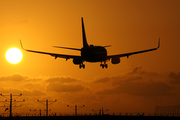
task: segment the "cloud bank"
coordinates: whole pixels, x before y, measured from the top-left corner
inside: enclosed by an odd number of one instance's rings
[[[166,104],[173,102],[174,104],[178,104],[180,100],[180,73],[172,72],[168,74],[157,73],[146,70],[141,67],[137,67],[124,73],[120,73],[116,75],[99,77],[92,81],[87,81],[78,79],[71,76],[57,76],[49,77],[45,76],[33,77],[17,73],[9,75],[4,75],[0,76],[0,90],[2,94],[18,94],[22,93],[23,94],[22,98],[33,101],[34,106],[30,106],[35,108],[39,104],[36,103],[37,99],[45,100],[46,99],[59,99],[60,105],[66,104],[65,106],[68,104],[85,104],[91,106],[106,106],[112,109],[116,108],[117,110],[131,108],[132,105],[137,105],[137,107],[144,103],[144,106],[142,106],[142,109],[147,109],[147,107],[155,106],[161,103]],[[57,105],[57,110],[60,109]]]

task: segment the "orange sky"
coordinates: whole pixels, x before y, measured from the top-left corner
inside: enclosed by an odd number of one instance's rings
[[[28,0],[8,0],[6,1],[0,1],[0,38],[1,42],[0,47],[0,82],[0,92],[3,94],[18,94],[22,92],[23,96],[19,98],[26,99],[26,103],[22,103],[23,107],[14,109],[15,112],[29,112],[29,109],[44,109],[46,107],[36,102],[37,99],[44,100],[48,99],[51,100],[57,99],[58,101],[51,106],[52,112],[73,112],[73,110],[67,108],[67,104],[72,105],[76,104],[81,105],[85,104],[87,106],[78,112],[92,113],[92,109],[101,109],[99,108],[109,109],[109,113],[130,112],[146,112],[153,113],[156,105],[180,105],[180,68],[179,64],[180,24],[180,1],[178,0],[95,0],[88,1],[80,0]],[[77,51],[58,49],[52,47],[53,45],[82,48],[81,19],[83,16],[88,44],[101,45],[113,45],[107,49],[109,55],[135,51],[156,47],[158,42],[158,38],[161,37],[161,47],[156,51],[131,56],[128,58],[121,58],[121,63],[117,65],[113,65],[108,61],[108,69],[102,69],[99,63],[85,63],[86,69],[79,69],[79,66],[73,64],[72,60],[67,61],[61,58],[55,59],[51,56],[32,53],[23,51],[23,58],[21,62],[15,65],[8,63],[5,58],[5,54],[8,49],[12,47],[16,47],[22,50],[20,47],[19,39],[21,39],[25,48],[57,53],[78,55],[81,54]],[[4,108],[0,108],[0,112],[4,112]]]

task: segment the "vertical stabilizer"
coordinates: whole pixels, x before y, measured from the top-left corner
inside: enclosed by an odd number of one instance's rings
[[[83,43],[83,47],[88,47],[88,45],[86,37],[85,30],[84,26],[83,17],[81,17],[82,25],[82,33]]]

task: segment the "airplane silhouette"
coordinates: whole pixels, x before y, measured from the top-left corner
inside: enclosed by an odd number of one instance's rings
[[[127,57],[127,58],[132,55],[147,52],[157,50],[160,46],[160,39],[159,37],[158,47],[150,49],[148,49],[140,51],[133,52],[120,54],[112,55],[107,55],[107,52],[106,47],[110,47],[110,45],[106,46],[100,46],[88,45],[86,37],[84,24],[83,19],[82,17],[81,19],[82,25],[82,29],[83,47],[81,49],[75,48],[64,47],[54,46],[52,47],[67,49],[80,51],[81,52],[81,56],[75,55],[69,55],[53,53],[37,51],[32,50],[24,49],[22,45],[21,40],[20,41],[21,46],[23,50],[25,50],[29,52],[33,52],[37,53],[50,55],[56,58],[62,58],[66,59],[66,62],[69,59],[73,59],[73,63],[76,65],[79,65],[80,70],[82,67],[83,69],[85,68],[85,64],[82,63],[85,62],[101,62],[100,67],[105,68],[109,67],[108,66],[106,63],[106,61],[111,60],[112,65],[113,64],[117,64],[120,63],[120,57]]]

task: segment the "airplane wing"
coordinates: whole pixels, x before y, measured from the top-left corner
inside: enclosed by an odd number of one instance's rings
[[[150,49],[139,51],[127,53],[122,54],[112,55],[107,56],[107,60],[108,59],[115,57],[127,57],[127,58],[131,55],[142,53],[156,50],[160,47],[160,39],[159,37],[158,47]]]
[[[37,53],[50,55],[54,57],[55,57],[56,60],[57,57],[61,58],[65,58],[67,60],[71,58],[81,57],[82,56],[70,55],[60,54],[54,53],[44,52],[32,50],[25,49],[23,48],[21,40],[20,41],[20,42],[22,49],[26,51],[31,52]]]

